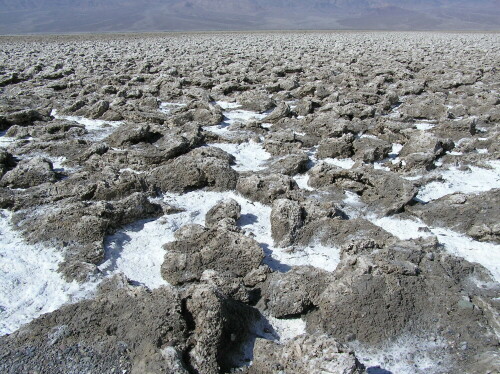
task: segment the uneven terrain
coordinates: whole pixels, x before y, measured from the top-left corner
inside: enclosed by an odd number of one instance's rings
[[[139,34],[0,38],[0,372],[5,373],[35,372],[46,373],[499,373],[500,301],[500,39],[496,33],[289,33]]]

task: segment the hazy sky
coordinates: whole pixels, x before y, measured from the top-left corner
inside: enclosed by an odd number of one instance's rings
[[[308,0],[123,0],[0,0],[0,34],[35,33],[106,32],[115,31],[239,30],[280,29],[367,29],[390,30],[500,30],[500,0]]]

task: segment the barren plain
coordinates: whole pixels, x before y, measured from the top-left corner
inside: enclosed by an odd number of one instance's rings
[[[0,338],[0,372],[5,373],[298,373],[498,373],[500,369],[500,71],[500,39],[497,33],[280,32],[272,33],[199,33],[0,37]]]

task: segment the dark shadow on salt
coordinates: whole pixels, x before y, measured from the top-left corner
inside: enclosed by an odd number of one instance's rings
[[[367,370],[367,374],[393,374],[392,372],[381,368],[380,366],[375,366],[377,367],[369,367]]]
[[[109,261],[109,265],[106,267],[106,271],[112,272],[117,269],[117,260],[121,257],[121,253],[123,249],[124,245],[130,241],[131,237],[123,232],[118,232],[112,236],[113,240],[108,242],[108,239],[106,239],[105,244],[105,257],[102,263]]]
[[[244,226],[251,225],[257,222],[258,222],[258,217],[255,215],[250,213],[246,213],[241,215],[238,221],[238,226],[242,227]]]
[[[128,280],[130,281],[128,283],[133,286],[137,287],[144,286],[142,287],[147,287],[145,283],[140,282],[132,280]]]
[[[416,197],[414,197],[411,202],[414,203],[419,203],[425,205],[429,203],[427,202],[422,200]]]
[[[269,266],[272,270],[280,272],[285,273],[291,270],[291,266],[284,264],[277,260],[272,257],[272,250],[270,249],[268,244],[263,243],[259,243],[259,244],[263,250],[265,257],[263,261],[263,263]]]
[[[230,357],[226,359],[232,363],[232,368],[241,368],[250,365],[253,360],[253,351],[255,343],[257,339],[262,339],[274,341],[278,341],[280,337],[269,322],[265,316],[258,312],[258,317],[253,321],[248,321],[248,325],[246,327],[247,331],[243,334],[244,338],[240,341],[235,343],[231,353],[229,352]]]

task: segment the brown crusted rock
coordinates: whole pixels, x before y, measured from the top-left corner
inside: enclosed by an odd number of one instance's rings
[[[256,340],[253,353],[254,357],[253,363],[248,372],[250,374],[276,374],[287,373],[302,374],[319,373],[358,374],[363,372],[363,367],[359,362],[353,352],[326,335],[301,335],[283,344],[278,344],[269,340],[259,339]]]
[[[104,173],[99,176],[99,180],[93,184],[89,182],[90,193],[84,199],[101,200],[116,200],[125,198],[133,193],[140,192],[148,192],[148,187],[143,175],[140,175],[130,171],[124,171],[117,175],[113,173],[108,174]]]
[[[60,111],[63,113],[71,114],[81,109],[87,105],[86,101],[82,100],[78,100],[76,101],[70,105],[67,106]]]
[[[370,187],[363,192],[361,196],[363,201],[376,207],[380,210],[382,214],[389,215],[400,211],[409,203],[410,203],[417,194],[418,190],[416,186],[410,181],[403,179],[394,173],[382,170],[366,169],[364,175]]]
[[[266,117],[265,117],[263,121],[266,122],[275,122],[279,120],[290,116],[291,115],[291,111],[289,105],[284,102],[281,102],[273,111],[273,112]]]
[[[293,153],[289,155],[285,155],[273,161],[269,164],[268,168],[272,173],[276,173],[283,174],[291,176],[307,171],[307,167],[310,160],[306,153],[302,152],[300,153]]]
[[[213,287],[206,285],[197,285],[186,290],[184,301],[184,313],[191,323],[189,343],[186,353],[190,366],[199,373],[216,374],[227,372],[235,366],[234,357],[251,334],[250,328],[260,317],[258,311],[255,309],[226,297]]]
[[[266,136],[264,144],[264,148],[273,155],[287,155],[299,151],[302,146],[301,142],[297,137],[294,132],[286,131],[281,131],[273,132]]]
[[[93,119],[101,118],[109,108],[110,107],[109,102],[105,100],[101,100],[94,104],[87,112],[86,116]]]
[[[132,145],[126,144],[120,149],[115,149],[109,150],[102,158],[92,161],[104,164],[114,164],[123,168],[137,167],[150,169],[151,166],[163,164],[176,157],[186,153],[190,150],[193,145],[190,140],[183,136],[175,135],[168,135],[162,136],[154,132],[144,133],[145,138],[122,138],[126,143],[130,141],[139,142]]]
[[[0,179],[8,170],[12,169],[15,165],[15,161],[12,155],[6,151],[2,149],[0,149]]]
[[[39,111],[31,109],[22,110],[10,113],[6,115],[6,120],[10,125],[29,126],[33,124],[33,122],[43,120],[43,115]]]
[[[342,210],[339,205],[335,200],[323,199],[308,199],[301,203],[304,210],[305,223],[309,223],[325,218],[338,218],[343,219],[348,218]]]
[[[165,287],[151,291],[141,288],[134,288],[124,284],[122,287],[102,293],[95,299],[64,306],[53,312],[42,316],[13,334],[0,337],[0,343],[3,355],[0,361],[0,372],[10,374],[24,372],[65,373],[109,373],[117,371],[121,372],[142,373],[162,372],[185,374],[184,363],[180,354],[185,348],[185,338],[187,323],[182,314],[181,300],[175,291]]]
[[[0,87],[4,87],[9,85],[18,83],[22,80],[17,73],[5,74],[1,73],[3,74],[0,77]]]
[[[362,218],[346,219],[342,216],[334,218],[325,217],[321,217],[313,220],[307,217],[307,210],[306,212],[307,224],[300,230],[297,240],[298,243],[305,246],[315,242],[319,242],[326,246],[331,246],[332,255],[338,246],[350,240],[357,239],[361,237],[367,237],[372,238],[378,242],[384,243],[393,237],[380,227],[373,224],[367,220]]]
[[[428,171],[433,169],[435,166],[434,161],[436,160],[436,156],[434,154],[421,152],[422,153],[412,153],[404,157],[404,169],[412,171],[419,169],[424,169]]]
[[[262,288],[262,298],[260,302],[264,308],[268,309],[272,316],[279,318],[287,318],[300,315],[306,313],[318,304],[320,294],[323,292],[332,279],[332,273],[310,266],[298,266],[285,273],[276,272],[269,275],[266,282]]]
[[[98,155],[100,156],[104,154],[109,151],[109,146],[105,143],[95,143],[90,146],[83,154],[79,156],[80,161],[85,161],[87,160],[94,155]]]
[[[418,119],[437,120],[447,116],[447,109],[444,103],[444,96],[432,94],[424,98],[419,96],[408,99],[400,106],[399,111],[405,117],[411,119]]]
[[[243,277],[253,269],[259,267],[264,257],[263,251],[256,241],[240,233],[222,229],[199,229],[183,233],[182,237],[173,242],[165,244],[163,248],[167,251],[161,270],[163,278],[172,284],[176,285],[200,280],[202,273],[206,270],[212,270],[231,273],[238,277]]]
[[[182,358],[182,351],[171,346],[168,346],[158,351],[154,352],[151,352],[148,356],[135,359],[131,370],[131,374],[158,373],[185,374],[190,374]]]
[[[414,153],[426,153],[434,155],[435,158],[443,155],[447,151],[449,151],[453,149],[455,145],[450,139],[442,139],[438,138],[434,135],[423,131],[417,131],[412,133],[407,143],[403,147],[400,153],[400,157],[404,157]]]
[[[277,198],[282,197],[287,197],[291,191],[299,189],[294,179],[288,176],[280,174],[262,175],[253,174],[253,175],[239,178],[236,187],[237,191],[243,195],[251,199],[265,204],[269,204]]]
[[[438,127],[433,129],[433,132],[437,135],[443,138],[450,138],[454,141],[459,141],[460,139],[467,138],[477,133],[476,127],[477,123],[477,118],[468,118],[466,119],[448,121],[441,123]]]
[[[307,331],[321,331],[342,342],[354,340],[369,346],[376,346],[403,336],[411,336],[426,340],[431,332],[435,339],[443,341],[443,345],[425,346],[426,353],[433,359],[450,359],[458,354],[462,355],[460,365],[474,364],[477,355],[481,352],[491,352],[497,341],[487,320],[489,317],[477,312],[477,307],[470,300],[469,293],[482,293],[475,283],[470,282],[470,277],[478,277],[487,281],[488,277],[484,269],[459,258],[439,253],[437,242],[405,241],[392,244],[381,248],[368,243],[368,247],[360,251],[344,255],[340,264],[334,274],[335,280],[328,285],[319,298],[318,308],[307,315]],[[466,341],[468,347],[466,351],[460,348],[460,342]],[[465,319],[468,323],[462,324]]]
[[[292,245],[294,242],[298,231],[304,223],[303,219],[304,213],[300,205],[295,201],[287,199],[276,199],[273,203],[271,214],[271,231],[273,240],[278,247],[286,247]]]
[[[266,265],[262,265],[255,269],[254,269],[247,274],[243,279],[244,285],[248,287],[254,287],[258,284],[263,282],[267,279],[267,275],[271,273],[271,269]]]
[[[399,211],[413,199],[417,195],[418,190],[412,182],[406,180],[391,172],[366,168],[360,168],[348,170],[324,163],[315,166],[309,172],[310,177],[309,181],[309,185],[315,188],[338,189],[355,192],[367,203],[372,205],[384,214],[391,214]]]
[[[206,187],[221,191],[234,189],[237,183],[238,173],[232,169],[228,161],[217,157],[203,157],[195,152],[181,156],[169,163],[154,169],[148,173],[147,178],[149,184],[158,188],[163,192],[184,192],[194,189]]]
[[[340,137],[344,134],[348,132],[349,126],[349,121],[337,117],[329,113],[322,113],[317,115],[305,129],[308,134],[319,136],[321,138],[331,138]]]
[[[262,113],[275,107],[275,102],[271,99],[267,93],[261,92],[250,91],[242,94],[239,98],[239,102],[244,109],[245,109]]]
[[[206,227],[216,227],[220,221],[224,219],[228,219],[233,220],[235,225],[237,221],[240,217],[241,211],[241,207],[239,203],[233,199],[229,198],[221,201],[216,204],[208,211],[205,217]]]
[[[359,103],[350,103],[346,105],[339,108],[339,113],[342,117],[347,118],[351,120],[355,118],[363,119],[373,117],[375,114],[375,108],[372,106]]]
[[[420,288],[419,279],[414,276],[396,276],[386,275],[380,270],[375,274],[370,274],[371,261],[364,258],[359,258],[354,266],[357,271],[352,273],[343,270],[341,263],[339,278],[343,280],[329,285],[320,297],[318,315],[310,315],[307,326],[312,329],[321,326],[322,330],[344,341],[352,334],[362,342],[377,343],[381,340],[401,334],[404,330],[408,321],[415,312],[411,307],[415,302],[415,296],[404,290]],[[383,312],[381,306],[374,309],[373,302],[376,298],[384,308]],[[361,322],[362,316],[368,317],[369,321]],[[343,279],[344,273],[347,278]],[[383,334],[378,333],[383,330]]]
[[[106,208],[110,210],[109,214],[104,215],[105,219],[109,217],[111,227],[115,229],[127,224],[146,218],[160,216],[163,212],[161,206],[150,201],[147,194],[143,193],[134,193],[124,198],[107,204]]]
[[[247,304],[256,301],[255,299],[260,297],[260,293],[254,292],[245,286],[241,277],[234,277],[234,274],[227,272],[218,272],[214,270],[205,270],[202,274],[200,281],[201,284],[205,284],[215,288],[222,294],[231,299]]]
[[[185,107],[185,110],[188,110],[189,116],[190,121],[200,122],[210,126],[211,125],[216,125],[223,121],[224,118],[220,107],[211,105],[211,104],[200,102],[193,102]]]
[[[10,127],[6,134],[8,136],[18,138],[18,139],[28,137],[39,138],[46,141],[59,140],[63,137],[68,137],[76,135],[80,136],[86,134],[86,131],[83,126],[62,120],[54,120],[49,123],[37,121],[31,126],[24,126],[14,125]]]
[[[54,172],[51,160],[41,157],[35,157],[28,160],[21,160],[15,168],[5,173],[0,182],[0,186],[15,188],[27,188],[39,185],[43,183],[54,183],[57,179],[57,174]]]
[[[170,114],[169,121],[173,122],[176,125],[181,126],[189,122],[200,122],[211,126],[216,125],[224,119],[221,108],[218,106],[214,106],[210,104],[199,101],[194,101],[183,107],[179,108],[174,112]]]
[[[454,194],[445,196],[425,204],[418,204],[408,207],[408,211],[422,219],[427,225],[435,227],[447,227],[451,229],[468,235],[478,240],[500,242],[500,189],[494,189],[487,192],[476,194],[467,195],[461,194]]]
[[[371,163],[382,160],[387,158],[392,149],[392,144],[384,140],[372,137],[361,137],[363,138],[356,139],[353,143],[354,150],[355,154],[355,159],[359,159],[366,163]]]
[[[116,131],[107,138],[106,141],[110,146],[118,147],[136,144],[142,142],[151,142],[158,139],[162,136],[158,131],[155,131],[154,127],[148,124],[128,124],[121,127],[120,131]]]
[[[290,78],[288,79],[283,79],[278,82],[279,84],[279,88],[285,91],[291,91],[299,87],[299,82],[296,80],[298,79]]]
[[[111,109],[108,109],[102,116],[101,118],[106,121],[120,121],[124,119],[122,115],[119,113]]]
[[[339,138],[332,138],[326,139],[321,141],[318,148],[317,156],[319,159],[330,158],[347,158],[353,156],[353,146],[354,136],[351,134],[345,134]]]
[[[296,106],[293,110],[297,115],[301,116],[305,116],[313,112],[314,106],[312,101],[307,99],[303,99],[298,102]]]
[[[217,147],[204,146],[193,149],[189,154],[200,158],[217,158],[223,160],[229,164],[234,164],[236,158],[231,154]]]

